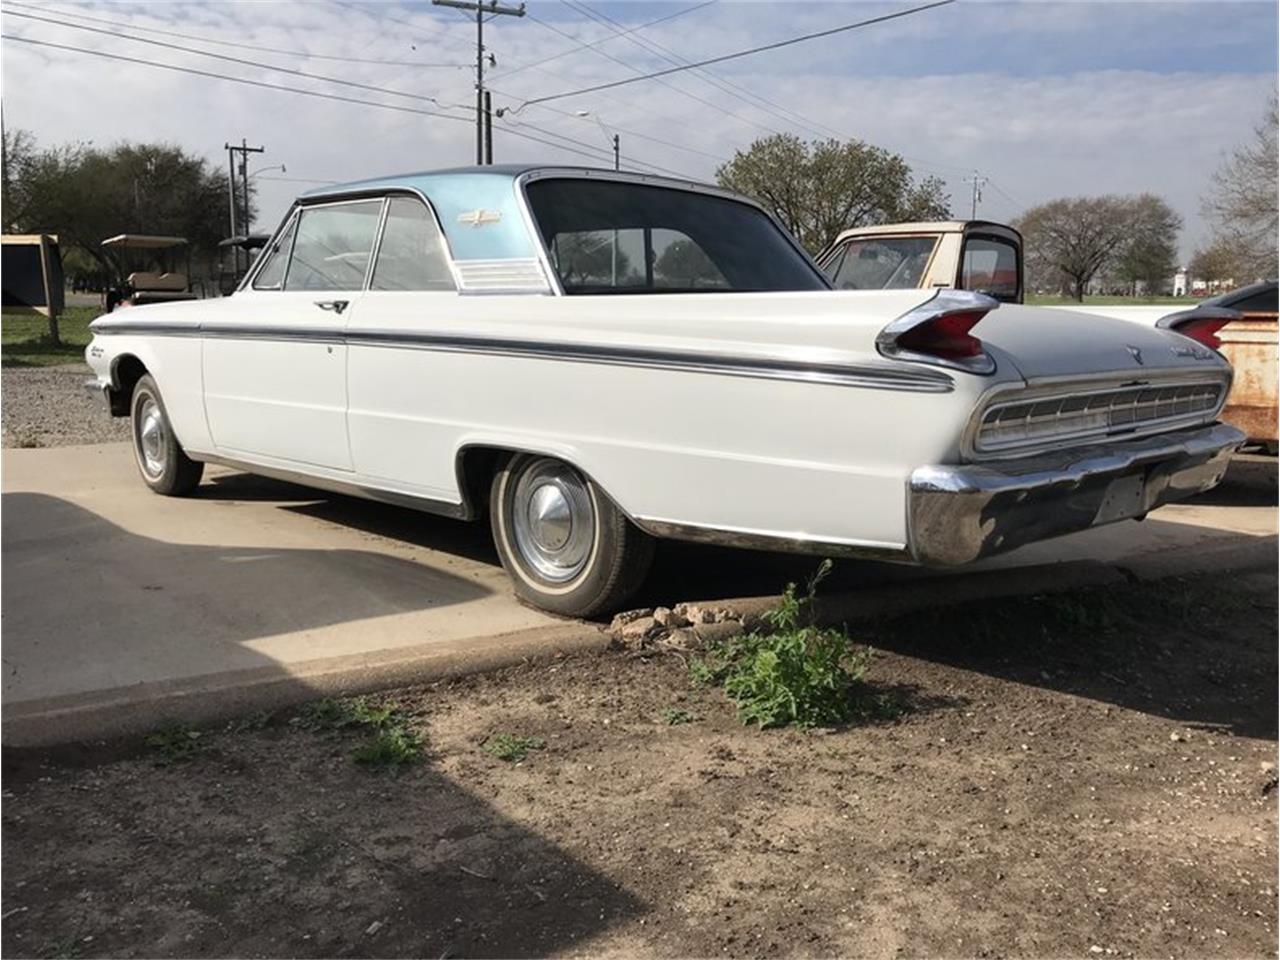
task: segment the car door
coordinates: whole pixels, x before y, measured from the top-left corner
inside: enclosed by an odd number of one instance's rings
[[[204,324],[203,361],[205,409],[214,443],[222,453],[350,472],[352,464],[346,424],[346,326],[359,309],[383,203],[381,197],[299,207],[269,249],[250,286],[229,299],[230,310]]]
[[[458,423],[467,420],[467,399],[472,393],[457,383],[465,368],[454,353],[416,349],[414,343],[466,329],[457,288],[440,228],[432,210],[416,195],[390,196],[367,292],[349,324],[348,384],[349,388],[348,426],[355,472],[376,485],[437,498],[453,499],[457,496],[452,454]]]

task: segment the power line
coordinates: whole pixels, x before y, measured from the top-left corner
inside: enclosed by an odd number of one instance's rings
[[[97,50],[13,35],[4,35],[3,40],[70,52],[176,72],[333,101],[421,116],[434,117],[471,124],[472,118],[430,111],[408,106],[373,101],[224,74]],[[550,141],[523,131],[511,129],[506,131],[516,137],[551,146],[595,160],[608,159],[606,152],[584,143],[579,149]]]
[[[617,87],[645,80],[654,79],[680,72],[740,58],[872,25],[897,19],[954,3],[956,0],[934,0],[934,2],[808,34],[671,68],[639,76],[523,101],[518,110],[526,106]]]
[[[266,53],[310,59],[374,65],[431,68],[466,69],[466,64],[430,63],[411,61],[399,61],[320,54],[303,51],[282,49],[219,39],[133,24],[125,24],[76,12],[71,14],[60,10],[49,11],[45,8],[19,2],[7,0],[6,5],[23,9],[57,13],[64,16],[74,16],[81,20],[116,26],[123,26],[129,29],[203,43],[249,50]]]
[[[433,103],[442,108],[469,109],[463,105],[443,104],[434,97],[331,77],[271,64],[193,48],[144,37],[139,37],[120,32],[22,12],[12,11],[9,16],[42,22],[144,44],[151,45],[229,62],[363,90]]]
[[[819,123],[766,98],[735,82],[699,67],[695,72],[706,83],[748,105],[764,111],[788,124],[799,123],[813,133],[841,136],[838,131]],[[673,65],[688,64],[688,60],[653,39],[633,36],[634,30],[623,30],[624,25],[618,21],[578,0],[560,0],[563,4],[610,28],[615,36],[624,37],[633,44]]]
[[[648,78],[636,67],[619,58],[596,47],[590,47],[584,42],[529,13],[530,20],[547,29],[573,41],[599,55],[636,73],[635,77],[579,92],[588,92]],[[660,81],[662,85],[675,92],[726,115],[773,134],[780,133],[776,129],[729,110],[718,104],[666,81]],[[513,110],[518,111],[531,104],[538,104],[547,100],[556,99],[565,94],[525,101]]]
[[[716,3],[719,0],[705,0],[700,3],[639,25],[594,42],[588,43],[575,40],[575,45],[543,60],[517,65],[499,76],[495,79],[502,80],[524,70],[541,66],[582,50],[591,50],[621,36],[647,29],[664,22],[681,17]]]

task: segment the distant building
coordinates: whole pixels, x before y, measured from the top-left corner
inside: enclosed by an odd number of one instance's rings
[[[1173,281],[1172,295],[1176,297],[1186,296],[1188,293],[1188,269],[1184,267],[1179,267],[1175,274]]]

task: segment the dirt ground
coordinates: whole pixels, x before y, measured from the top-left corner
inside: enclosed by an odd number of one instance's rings
[[[6,956],[514,956],[554,954],[632,956],[1275,956],[1277,947],[1276,843],[1277,585],[1275,569],[1231,576],[1229,582],[1175,581],[953,608],[858,629],[877,650],[870,685],[907,708],[897,719],[827,731],[744,729],[719,691],[693,688],[679,655],[589,654],[392,694],[425,737],[427,759],[399,774],[374,772],[351,761],[362,733],[310,731],[284,714],[204,732],[192,759],[172,762],[136,743],[49,754],[7,752],[3,815],[3,951]],[[519,764],[493,758],[483,748],[499,732],[542,739]],[[674,709],[692,719],[671,725]]]

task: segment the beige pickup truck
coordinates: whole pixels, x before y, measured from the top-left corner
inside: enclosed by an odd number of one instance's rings
[[[900,223],[844,230],[816,260],[837,289],[953,288],[984,293],[1004,302],[1023,303],[1023,242],[1020,233],[1008,225],[979,220]]]

